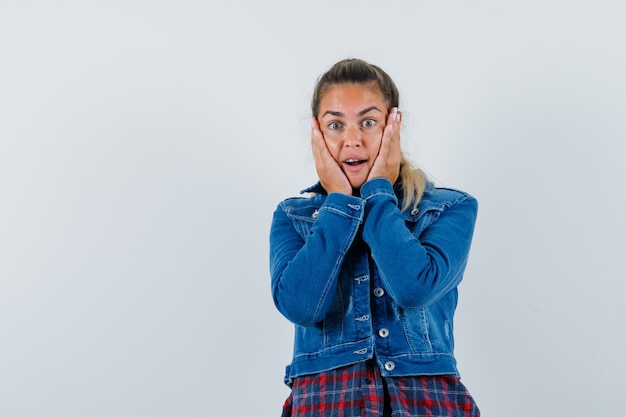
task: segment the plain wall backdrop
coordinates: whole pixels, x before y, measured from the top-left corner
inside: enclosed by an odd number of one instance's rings
[[[268,232],[275,204],[317,181],[309,144],[309,101],[316,78],[338,60],[357,56],[383,67],[400,88],[404,148],[439,184],[465,190],[479,198],[480,210],[470,262],[462,284],[455,333],[461,375],[487,417],[622,415],[626,348],[625,209],[626,101],[626,5],[620,1],[312,1],[30,1],[0,0],[0,417],[277,416],[289,390],[282,384],[284,368],[291,358],[292,326],[275,311],[269,289]]]

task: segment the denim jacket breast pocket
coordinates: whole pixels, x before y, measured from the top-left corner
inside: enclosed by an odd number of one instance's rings
[[[427,203],[418,205],[418,209],[417,212],[408,210],[403,213],[407,227],[410,229],[414,236],[419,237],[426,228],[436,222],[445,208],[445,204],[435,204],[428,202]]]
[[[307,205],[305,206],[288,206],[286,209],[287,216],[293,220],[293,224],[295,229],[305,242],[311,233],[311,229],[316,219],[319,212],[319,205]]]

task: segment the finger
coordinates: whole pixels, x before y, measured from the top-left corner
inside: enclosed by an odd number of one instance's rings
[[[318,120],[317,121],[316,117],[312,116],[311,119],[311,124],[312,128],[314,128],[318,130],[320,130],[320,128]]]
[[[388,156],[393,142],[394,128],[394,124],[390,124],[385,127],[383,133],[383,137],[382,137],[379,151],[378,156],[385,160]]]
[[[392,141],[399,142],[400,136],[400,126],[402,122],[402,114],[395,106],[390,113],[389,117],[391,120],[390,124],[393,128],[390,133]]]
[[[387,117],[387,124],[383,132],[383,136],[381,146],[386,142],[390,142],[395,143],[399,142],[400,134],[400,126],[402,119],[402,114],[398,111],[397,107],[393,107]]]
[[[320,146],[323,141],[321,132],[319,129],[319,125],[314,117],[311,121],[311,144],[313,153],[316,160],[320,155]]]
[[[398,109],[397,107],[393,107],[388,116],[387,125],[391,125],[394,126],[395,130],[399,133],[399,128],[402,121],[402,114]]]
[[[387,125],[393,124],[398,126],[402,119],[402,115],[400,111],[399,111],[397,107],[393,107],[390,111],[387,117]]]
[[[312,122],[311,142],[314,159],[319,170],[323,171],[330,170],[339,169],[339,166],[333,157],[330,151],[323,135],[316,120],[313,117]]]
[[[311,142],[314,158],[318,163],[322,163],[326,158],[331,157],[322,133],[319,129],[319,125],[315,122],[315,124],[312,123]]]
[[[392,124],[395,122],[397,114],[397,107],[393,107],[387,116],[387,126]]]
[[[319,132],[319,125],[315,117],[312,117],[311,120],[311,138],[312,144],[316,139],[316,132]]]
[[[388,178],[392,183],[396,181],[399,170],[399,164],[401,159],[400,140],[399,130],[402,117],[397,108],[392,108],[387,118],[387,124],[384,129],[377,157],[370,173],[369,178],[382,177]]]
[[[347,194],[351,194],[352,190],[348,179],[342,171],[340,166],[333,156],[319,127],[319,123],[312,117],[312,123],[311,144],[317,173],[321,183],[324,188],[328,193],[335,192],[339,192]]]

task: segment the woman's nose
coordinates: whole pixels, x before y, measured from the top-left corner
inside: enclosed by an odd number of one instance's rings
[[[355,127],[351,126],[346,131],[346,136],[344,142],[344,147],[357,147],[361,146],[362,142],[361,133],[359,129]]]

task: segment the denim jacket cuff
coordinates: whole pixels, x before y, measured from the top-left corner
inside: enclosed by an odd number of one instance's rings
[[[320,210],[328,210],[355,219],[362,220],[364,210],[363,205],[363,201],[361,198],[341,193],[332,193],[327,196],[326,200]]]
[[[361,197],[367,201],[376,196],[380,195],[384,195],[392,198],[397,201],[396,195],[394,191],[392,183],[386,178],[375,178],[368,181],[363,184],[360,190]]]

